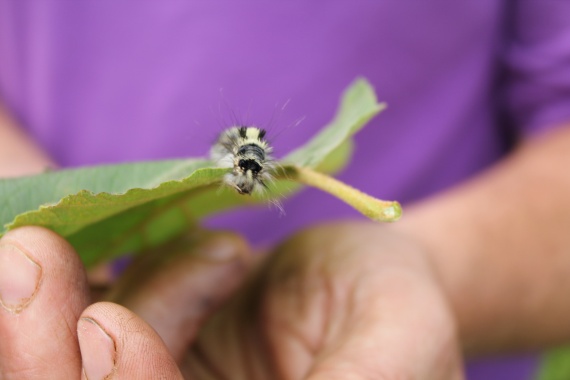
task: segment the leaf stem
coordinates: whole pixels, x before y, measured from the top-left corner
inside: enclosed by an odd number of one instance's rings
[[[392,222],[398,220],[402,214],[402,209],[400,204],[395,201],[385,201],[377,199],[362,192],[348,185],[329,176],[306,167],[301,167],[293,165],[288,165],[284,167],[287,178],[309,186],[317,188],[341,199],[367,217],[375,221],[388,222]]]

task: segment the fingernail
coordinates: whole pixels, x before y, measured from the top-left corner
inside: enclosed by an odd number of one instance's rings
[[[21,249],[15,245],[10,243],[0,243],[0,302],[3,308],[12,313],[18,314],[29,305],[37,292],[42,274],[42,269],[40,265],[34,261]]]
[[[82,359],[84,375],[89,380],[105,379],[115,370],[115,364],[116,350],[114,341],[101,327],[94,319],[84,317],[79,320],[78,325],[78,337]]]

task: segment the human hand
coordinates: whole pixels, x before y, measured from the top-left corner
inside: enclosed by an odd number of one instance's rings
[[[461,368],[455,337],[453,320],[427,264],[416,248],[374,226],[359,224],[321,227],[298,235],[280,248],[235,297],[209,320],[193,343],[200,322],[235,288],[243,274],[243,261],[237,258],[246,249],[233,239],[196,245],[207,255],[181,255],[165,260],[154,254],[134,265],[112,294],[113,299],[126,305],[151,324],[160,334],[163,340],[138,316],[116,304],[98,303],[85,310],[87,289],[80,264],[68,245],[51,232],[35,228],[16,230],[2,240],[20,242],[42,265],[42,283],[32,299],[19,314],[1,313],[0,333],[7,344],[0,345],[0,367],[5,378],[76,378],[82,366],[74,328],[79,318],[79,339],[85,367],[90,379],[103,377],[109,373],[125,378],[180,378],[176,361],[187,378],[194,379],[462,379]],[[0,285],[0,293],[4,294],[8,277]],[[5,306],[14,305],[3,298]],[[218,265],[211,261],[218,256]]]
[[[135,262],[139,269],[138,286],[124,299],[134,306],[144,303],[144,315],[163,335],[162,339],[145,321],[124,307],[108,302],[97,303],[89,306],[89,289],[82,264],[70,245],[55,233],[39,227],[25,227],[8,232],[0,241],[0,379],[76,379],[81,377],[91,379],[180,379],[181,375],[171,352],[175,351],[178,344],[189,345],[199,324],[239,283],[245,272],[247,248],[241,239],[229,234],[208,234],[190,240],[192,254],[165,252],[161,255],[153,254]],[[124,297],[124,290],[134,278],[124,278],[118,285],[114,294],[118,297]],[[158,272],[153,270],[152,265],[163,269]],[[146,289],[145,296],[136,296]]]
[[[295,236],[279,248],[260,269],[239,296],[209,320],[183,362],[183,371],[190,379],[281,379],[288,380],[307,379],[314,380],[415,379],[454,380],[463,378],[461,362],[453,318],[424,252],[406,239],[379,226],[367,223],[347,223],[314,228]]]

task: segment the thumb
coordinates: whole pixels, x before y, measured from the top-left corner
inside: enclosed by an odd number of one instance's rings
[[[365,305],[355,306],[352,312],[348,312],[346,318],[332,338],[315,357],[315,361],[305,380],[363,380],[367,379],[388,380],[400,379],[433,380],[439,379],[460,380],[464,378],[454,326],[454,321],[441,296],[426,281],[423,285],[417,282],[420,275],[410,278],[410,274],[395,273],[388,275],[389,279],[378,281],[379,286],[375,287],[377,298],[365,297],[368,301]]]
[[[83,379],[165,379],[170,380],[183,378],[174,360],[155,331],[137,316],[123,307],[112,303],[101,302],[89,306],[82,314],[77,325],[77,331],[83,366]]]
[[[246,273],[249,249],[244,241],[236,235],[228,233],[216,233],[201,231],[199,235],[187,236],[162,249],[144,256],[129,268],[108,299],[121,304],[135,313],[153,327],[163,340],[171,354],[177,361],[181,360],[189,345],[193,341],[202,322],[222,304],[241,283]]]

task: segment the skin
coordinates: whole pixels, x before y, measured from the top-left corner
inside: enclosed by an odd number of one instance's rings
[[[335,225],[308,231],[281,247],[270,260],[252,269],[246,245],[237,236],[226,234],[206,234],[193,244],[191,252],[150,256],[136,263],[116,285],[110,298],[115,302],[100,302],[90,305],[86,276],[77,255],[63,239],[50,231],[36,227],[21,228],[7,233],[1,242],[19,245],[42,269],[43,279],[33,300],[17,314],[0,309],[0,334],[3,338],[0,348],[0,376],[4,379],[79,378],[83,367],[88,378],[187,379],[443,379],[461,379],[460,360],[452,314],[425,259],[415,248],[400,240],[381,235],[378,240],[390,254],[380,254],[374,249],[359,249],[370,225]],[[323,247],[323,235],[352,228],[351,240],[331,240]],[[245,278],[245,285],[228,302],[223,303]],[[357,255],[346,255],[348,249]]]
[[[0,178],[7,178],[40,173],[48,168],[56,168],[55,164],[26,134],[22,129],[17,127],[16,121],[8,114],[0,102]]]
[[[562,128],[527,143],[489,171],[460,186],[408,209],[402,221],[388,226],[362,222],[327,224],[303,231],[277,247],[265,261],[253,259],[241,238],[220,232],[186,237],[182,245],[152,253],[136,262],[114,286],[106,302],[90,303],[85,273],[73,249],[55,233],[34,226],[8,232],[0,242],[20,246],[41,269],[42,279],[29,303],[16,313],[0,308],[0,378],[71,378],[88,375],[89,379],[101,378],[232,379],[391,379],[463,379],[460,355],[548,346],[569,339],[570,304],[566,296],[570,288],[570,239],[566,227],[570,222],[570,179],[562,175],[570,165],[570,128]]]
[[[467,352],[473,354],[542,348],[570,341],[570,328],[567,322],[570,317],[570,304],[566,296],[570,290],[570,235],[567,230],[570,225],[570,177],[567,173],[570,166],[570,123],[523,143],[508,157],[477,177],[406,210],[409,216],[392,226],[424,247],[425,251],[431,258],[458,321],[462,345]]]

